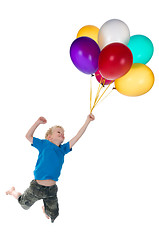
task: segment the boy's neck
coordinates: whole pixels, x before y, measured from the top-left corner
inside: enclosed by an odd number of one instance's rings
[[[51,142],[59,147],[61,143],[58,142],[60,141],[52,140],[50,141],[49,139],[50,143]]]

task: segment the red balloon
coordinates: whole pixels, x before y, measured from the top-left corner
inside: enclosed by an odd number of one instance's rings
[[[95,76],[98,82],[102,84],[102,85],[105,84],[103,85],[108,85],[113,82],[115,81],[109,80],[108,80],[104,78],[103,77],[98,69],[95,74]]]
[[[107,45],[101,52],[99,56],[99,63],[98,61],[99,70],[104,78],[108,79],[109,80],[114,80],[126,74],[130,69],[133,63],[133,56],[131,50],[125,45],[121,43],[114,43]]]

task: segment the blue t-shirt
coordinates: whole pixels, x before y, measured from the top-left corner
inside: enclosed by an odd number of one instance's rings
[[[39,153],[37,162],[35,168],[34,172],[34,176],[36,180],[44,180],[51,179],[57,182],[60,175],[63,163],[64,163],[64,155],[70,152],[73,149],[70,149],[69,141],[65,144],[58,146],[48,140],[44,139],[43,140],[33,137],[33,142],[32,146],[38,149]]]

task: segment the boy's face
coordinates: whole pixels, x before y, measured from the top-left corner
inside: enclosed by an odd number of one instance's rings
[[[56,127],[51,135],[50,135],[48,140],[49,140],[54,143],[56,143],[60,145],[64,140],[65,139],[64,134],[64,130],[61,128],[57,127],[57,129]]]

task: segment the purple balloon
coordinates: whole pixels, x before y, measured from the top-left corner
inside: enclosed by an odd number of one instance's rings
[[[73,42],[70,48],[70,56],[72,61],[76,67],[77,69],[86,74],[91,74],[96,72],[98,68],[98,60],[100,52],[100,49],[97,43],[92,39],[88,37],[79,37]]]

